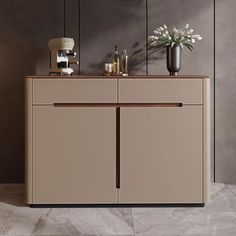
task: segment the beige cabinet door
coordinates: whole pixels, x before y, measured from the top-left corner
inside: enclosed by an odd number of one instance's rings
[[[116,117],[114,108],[84,107],[64,107],[42,106],[33,106],[33,204],[68,203],[117,203],[117,197],[115,171],[115,122]]]
[[[202,106],[184,106],[182,107],[157,107],[121,108],[120,115],[120,174],[121,178],[120,189],[120,203],[203,203],[202,191]]]

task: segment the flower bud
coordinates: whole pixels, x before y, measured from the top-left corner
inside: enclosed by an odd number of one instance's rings
[[[186,33],[189,34],[193,33],[193,31],[195,30],[191,29]]]
[[[185,29],[188,29],[189,28],[189,24],[186,24],[185,27]]]

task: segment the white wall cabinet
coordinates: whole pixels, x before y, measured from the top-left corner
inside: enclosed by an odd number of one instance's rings
[[[27,204],[33,204],[133,204],[203,204],[209,202],[210,168],[210,80],[201,76],[172,78],[160,76],[119,78],[87,77],[70,77],[72,78],[26,77],[26,160]]]

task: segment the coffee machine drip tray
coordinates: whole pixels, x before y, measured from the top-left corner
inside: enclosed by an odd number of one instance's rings
[[[50,70],[52,69],[49,70],[49,75],[68,75],[68,76],[72,75],[73,71],[73,69],[69,68],[59,68],[57,69],[53,68],[55,69]]]

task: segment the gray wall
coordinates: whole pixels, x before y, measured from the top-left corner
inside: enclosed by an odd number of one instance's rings
[[[216,128],[215,132],[216,136],[216,144],[215,148],[216,162],[215,161],[216,169],[216,181],[236,184],[236,69],[236,46],[235,42],[236,34],[236,19],[235,14],[236,4],[236,0],[216,0],[216,69],[216,101],[215,105],[216,113]]]
[[[49,56],[47,43],[50,38],[64,36],[73,37],[76,42],[76,50],[80,56],[80,68],[76,69],[76,73],[87,74],[100,74],[103,69],[104,62],[111,60],[114,44],[118,44],[120,48],[126,48],[130,52],[131,68],[135,74],[167,74],[165,63],[165,56],[163,50],[149,56],[147,61],[145,46],[147,34],[152,34],[152,30],[161,24],[167,24],[171,26],[184,26],[187,22],[203,36],[204,40],[196,44],[193,52],[183,51],[181,74],[205,74],[214,77],[214,23],[213,19],[214,5],[214,0],[146,0],[87,0],[65,0],[65,16],[64,12],[64,0],[8,0],[1,2],[0,15],[0,26],[1,30],[0,45],[1,58],[0,63],[1,70],[0,91],[1,100],[0,133],[1,148],[0,153],[0,182],[24,182],[24,176],[24,83],[23,76],[31,74],[48,74]],[[235,0],[216,0],[216,110],[216,180],[231,183],[236,183],[236,177],[233,172],[236,171],[236,151],[235,147],[236,135],[232,131],[236,126],[234,119],[234,84],[234,56],[233,40],[228,40],[233,37],[234,13],[233,9],[236,5]],[[223,36],[221,26],[226,33],[226,37]]]
[[[80,69],[81,74],[100,74],[103,69],[105,61],[112,61],[112,53],[114,49],[114,45],[118,44],[119,48],[125,48],[132,54],[131,59],[131,66],[133,71],[137,74],[146,74],[145,62],[146,56],[143,50],[136,55],[135,53],[145,45],[146,39],[146,10],[146,0],[99,0],[99,4],[97,0],[81,0],[80,9],[81,14],[80,17],[81,21],[80,26],[80,56],[81,60]]]
[[[0,69],[1,73],[0,82],[0,108],[1,112],[0,119],[0,141],[1,145],[0,152],[0,182],[24,182],[24,83],[23,76],[29,74],[41,74],[46,73],[49,63],[47,44],[48,38],[61,36],[63,32],[63,2],[56,0],[26,0],[22,1],[14,0],[8,0],[6,1],[1,1],[0,14],[0,27],[1,31],[0,38]]]
[[[172,26],[176,25],[180,27],[184,27],[186,23],[189,23],[191,28],[192,26],[195,30],[195,33],[199,33],[203,38],[203,40],[194,45],[194,49],[192,53],[188,50],[183,50],[181,74],[197,74],[208,75],[213,77],[213,31],[213,0],[157,0],[148,0],[149,10],[149,25],[148,29],[150,35],[154,28],[161,24],[166,24]],[[151,60],[149,62],[149,74],[166,74],[165,56],[156,61]],[[174,11],[174,14],[170,13]]]

